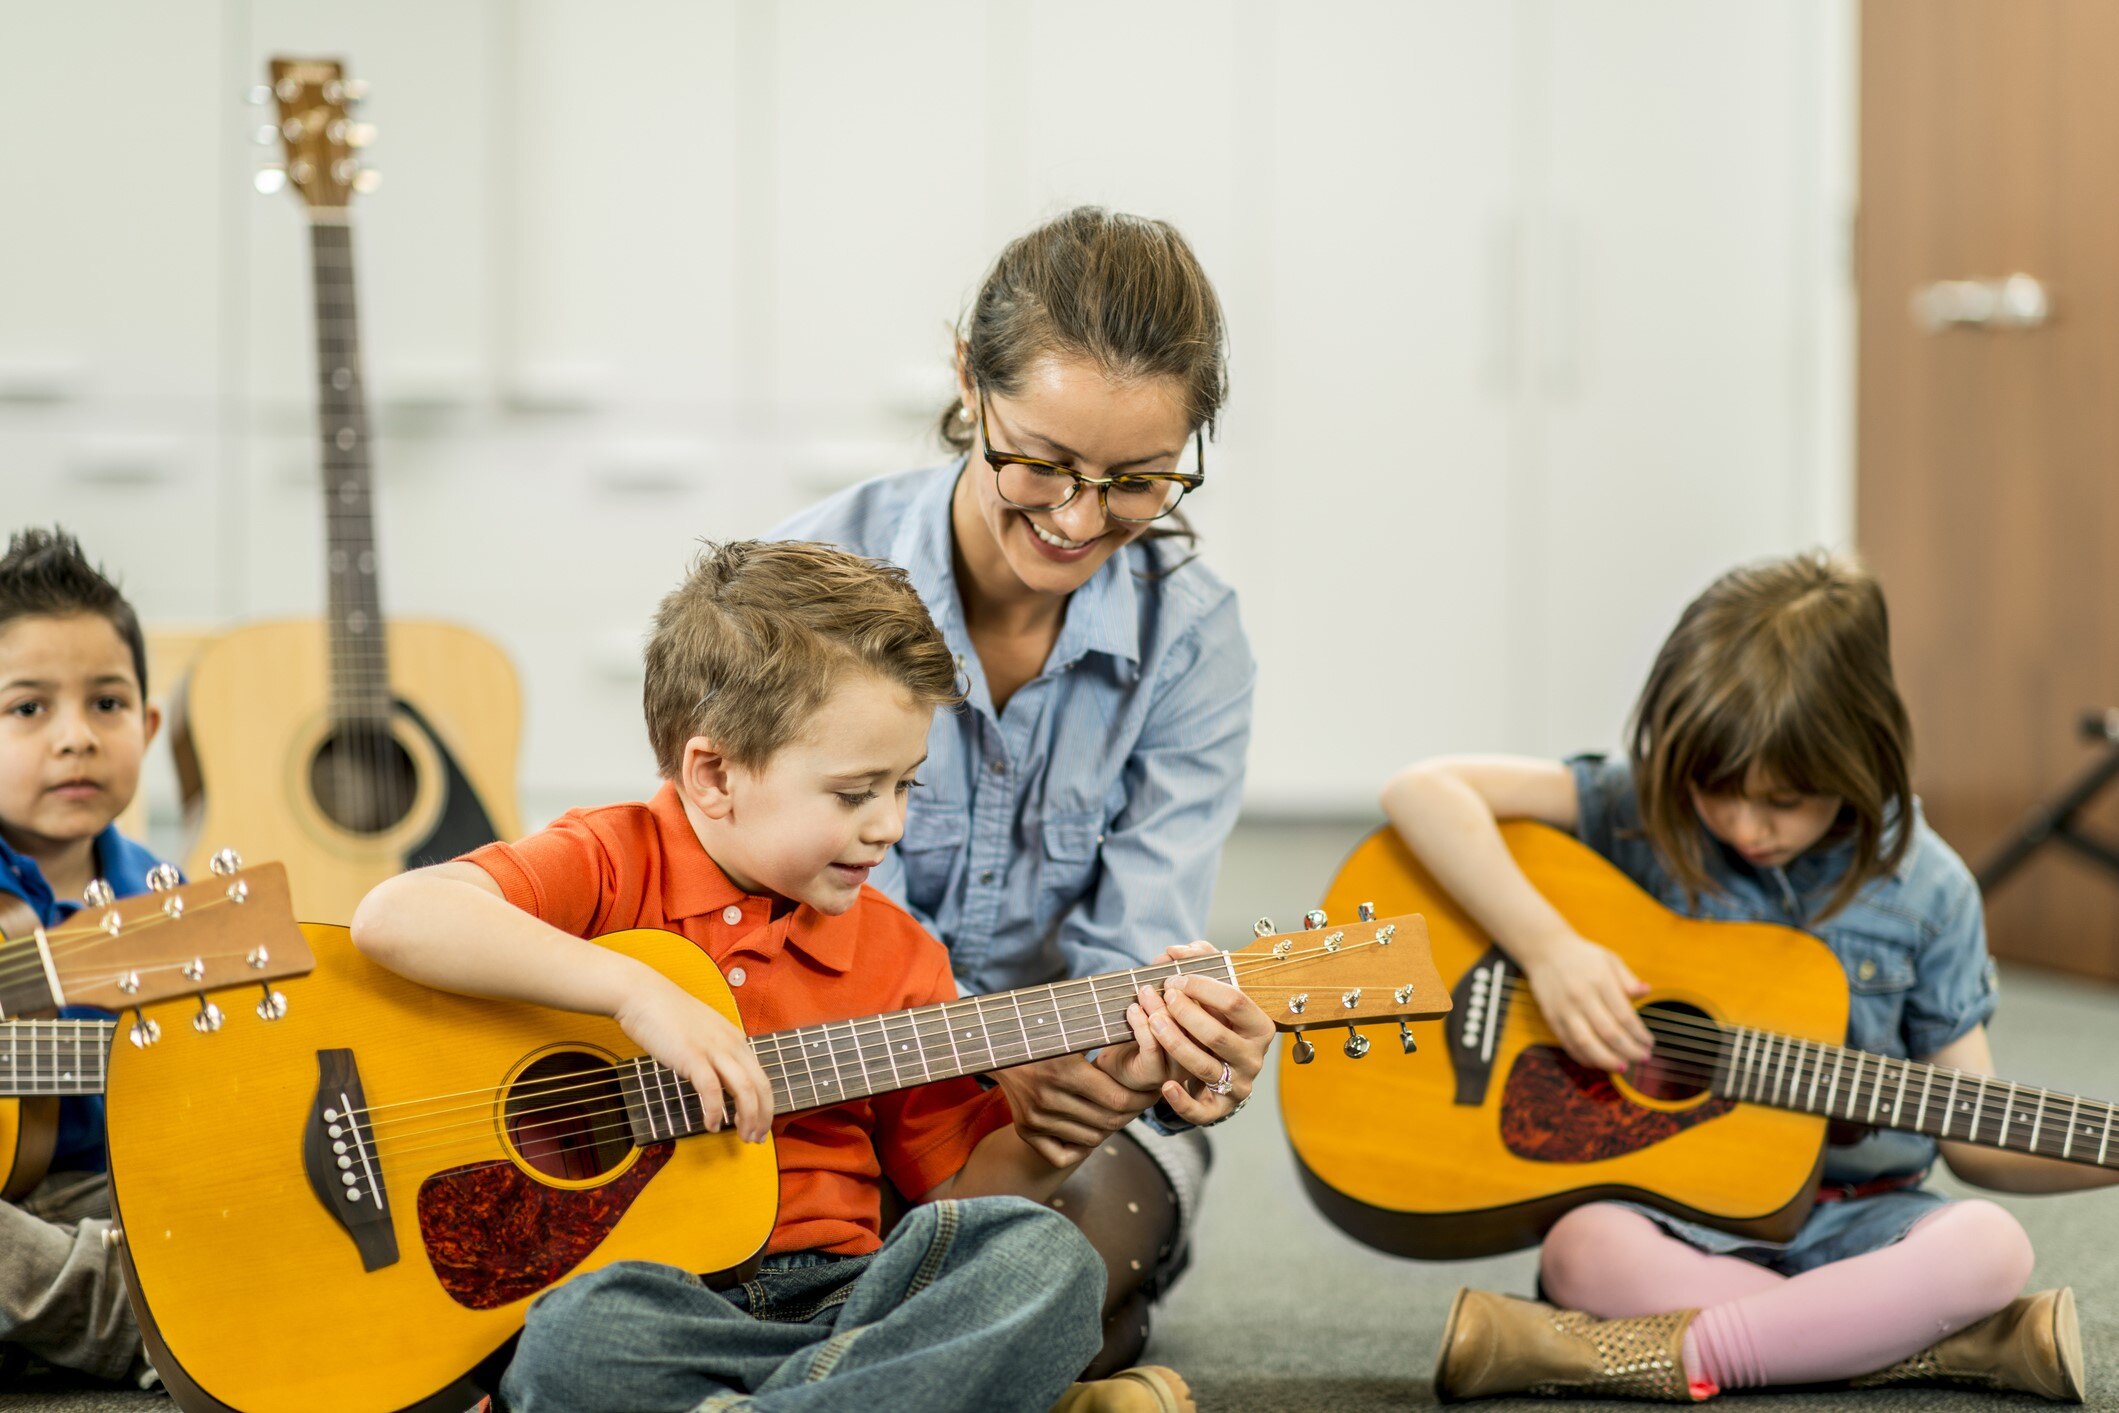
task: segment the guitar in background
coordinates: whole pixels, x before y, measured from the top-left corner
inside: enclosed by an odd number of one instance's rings
[[[227,840],[287,863],[299,917],[346,920],[363,894],[382,878],[518,833],[514,792],[521,698],[513,668],[500,648],[471,630],[440,622],[383,620],[349,215],[350,196],[365,185],[356,154],[367,133],[347,116],[355,96],[337,61],[274,59],[270,77],[285,153],[285,181],[302,201],[311,232],[328,593],[327,619],[268,622],[233,629],[200,654],[174,712],[173,747],[186,805],[198,839]]]

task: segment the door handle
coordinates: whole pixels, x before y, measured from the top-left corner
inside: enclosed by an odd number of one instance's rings
[[[1954,327],[2030,329],[2044,325],[2050,317],[2050,301],[2044,284],[2032,275],[2019,272],[2004,277],[1936,281],[1916,289],[1912,299],[1912,312],[1916,323],[1929,333],[1940,333]]]

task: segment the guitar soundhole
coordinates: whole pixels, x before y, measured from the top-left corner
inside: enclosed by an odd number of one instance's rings
[[[1656,1042],[1652,1057],[1628,1071],[1626,1077],[1632,1087],[1648,1099],[1674,1102],[1692,1099],[1708,1090],[1720,1041],[1719,1027],[1702,1009],[1683,1002],[1659,1000],[1641,1008],[1640,1015]]]
[[[535,1061],[515,1079],[504,1104],[504,1120],[508,1138],[523,1160],[539,1174],[563,1181],[590,1181],[618,1167],[632,1151],[630,1131],[616,1073],[602,1057],[572,1050],[550,1054]]]
[[[417,767],[407,750],[383,724],[340,724],[319,748],[310,765],[310,786],[315,800],[326,817],[341,828],[356,834],[377,834],[387,831],[408,815],[418,792]]]

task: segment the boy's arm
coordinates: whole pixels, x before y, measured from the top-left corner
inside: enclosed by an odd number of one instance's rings
[[[2060,1192],[2119,1185],[2119,1170],[2072,1163],[2021,1152],[2002,1150],[1945,1140],[1937,1146],[1953,1174],[1965,1182],[1991,1190],[2030,1194]],[[1995,1074],[1990,1042],[1984,1025],[1980,1025],[1925,1057],[1922,1062],[1979,1075]]]
[[[1395,830],[1440,885],[1524,969],[1547,1019],[1574,1059],[1604,1070],[1620,1070],[1650,1054],[1651,1039],[1630,1004],[1647,989],[1614,953],[1582,938],[1528,880],[1507,850],[1498,828],[1499,819],[1531,819],[1573,831],[1581,814],[1574,774],[1565,762],[1518,757],[1464,756],[1429,759],[1404,769],[1383,788],[1382,804]]]
[[[373,888],[357,907],[351,929],[354,946],[381,965],[413,981],[439,989],[611,1017],[656,1060],[679,1073],[699,1091],[709,1127],[719,1129],[724,1091],[735,1106],[737,1127],[747,1141],[760,1141],[770,1129],[772,1093],[746,1037],[723,1017],[643,963],[552,926],[508,903],[493,876],[474,864],[453,861],[393,877]]]
[[[918,1202],[1013,1194],[1041,1202],[1051,1197],[1072,1173],[1079,1161],[1064,1167],[1053,1164],[1025,1141],[1020,1130],[1012,1124],[994,1130],[978,1143],[960,1170],[919,1198]]]

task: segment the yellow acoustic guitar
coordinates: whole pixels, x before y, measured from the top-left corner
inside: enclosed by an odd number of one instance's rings
[[[153,1362],[182,1409],[302,1413],[464,1409],[488,1377],[478,1367],[518,1332],[530,1299],[567,1275],[626,1259],[651,1259],[703,1273],[738,1268],[762,1248],[774,1224],[778,1184],[773,1148],[706,1131],[697,1093],[639,1052],[611,1021],[428,991],[367,962],[338,928],[306,927],[321,968],[289,991],[294,1011],[277,1027],[221,1036],[213,1046],[114,1047],[109,1084],[110,1167],[135,1307]],[[1097,1047],[1125,1038],[1124,1011],[1139,987],[1189,972],[1234,981],[1287,1027],[1434,1016],[1447,1007],[1416,917],[1261,938],[1243,951],[751,1037],[782,1114]],[[653,966],[739,1024],[735,998],[707,955],[675,934],[641,929],[599,939]]]
[[[7,941],[0,948],[0,1097],[0,1198],[19,1201],[43,1179],[57,1133],[59,1098],[104,1092],[106,1056],[117,1022],[31,1018],[73,1004],[119,1009],[195,995],[199,1004],[193,1020],[212,1030],[224,1023],[219,1006],[205,999],[207,992],[255,984],[262,988],[259,1015],[271,1020],[282,996],[265,983],[305,973],[312,964],[305,940],[293,920],[284,869],[275,864],[243,872],[234,853],[222,853],[209,881],[179,886],[174,870],[151,872],[151,893],[112,902],[104,885],[90,885],[90,905],[57,927],[42,929],[26,905],[0,908]],[[135,1031],[135,1044],[159,1040],[158,1026]]]
[[[371,885],[406,868],[451,857],[517,831],[513,788],[521,703],[514,671],[500,648],[468,629],[443,623],[384,620],[380,605],[369,452],[348,211],[365,130],[347,117],[352,97],[337,62],[274,60],[270,68],[287,158],[285,176],[309,216],[313,258],[328,592],[327,621],[270,622],[235,629],[203,649],[173,710],[173,750],[196,837],[278,857],[288,864],[301,917],[344,919]]]
[[[1427,916],[1435,960],[1457,1001],[1438,1047],[1447,1064],[1354,1067],[1326,1055],[1307,1065],[1284,1053],[1279,1069],[1282,1112],[1307,1191],[1322,1212],[1356,1238],[1388,1252],[1433,1259],[1489,1254],[1534,1244],[1562,1213],[1587,1201],[1622,1197],[1764,1239],[1787,1239],[1811,1210],[1830,1122],[1905,1131],[2095,1165],[2119,1166],[2113,1104],[1844,1048],[1850,994],[1842,966],[1822,941],[1789,927],[1685,919],[1665,909],[1607,861],[1565,833],[1519,821],[1501,828],[1514,860],[1579,933],[1615,950],[1654,991],[1637,1006],[1656,1043],[1651,1059],[1617,1076],[1575,1065],[1546,1026],[1520,973],[1387,829],[1357,846],[1332,883],[1326,905],[1357,896]]]

